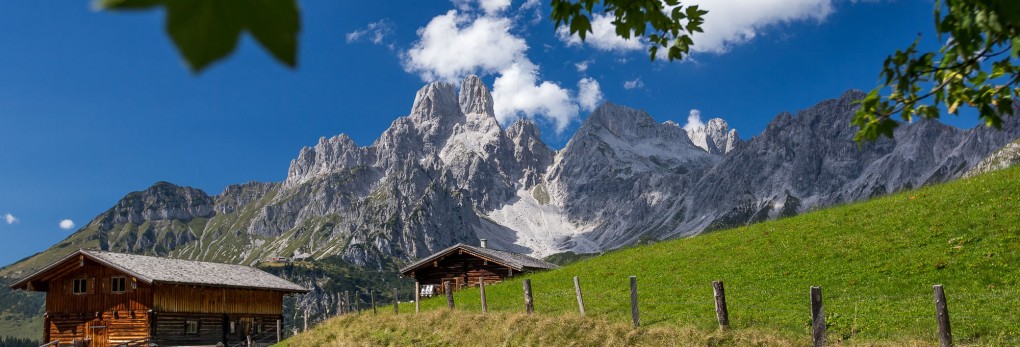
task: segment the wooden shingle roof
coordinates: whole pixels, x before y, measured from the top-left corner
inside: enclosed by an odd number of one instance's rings
[[[13,284],[11,288],[25,287],[27,283],[68,261],[82,257],[110,267],[135,277],[140,281],[152,284],[175,284],[205,286],[271,290],[305,294],[308,290],[296,284],[261,270],[250,266],[178,259],[90,250],[79,250]]]
[[[400,272],[405,275],[431,263],[456,251],[461,251],[494,262],[498,263],[518,271],[556,269],[557,265],[532,257],[523,254],[489,248],[485,248],[472,246],[461,243],[459,243],[427,257],[410,264],[401,269]]]

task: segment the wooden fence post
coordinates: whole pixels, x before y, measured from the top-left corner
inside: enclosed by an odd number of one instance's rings
[[[636,276],[630,276],[630,283],[632,315],[633,323],[635,327],[639,327],[640,323],[638,303],[638,299],[637,282]]]
[[[346,308],[345,309],[349,314],[354,308],[353,304],[350,299],[350,292],[348,291],[344,291],[344,299]],[[357,293],[355,293],[355,299],[357,299],[356,297]]]
[[[940,344],[941,347],[953,347],[953,342],[950,326],[950,318],[944,291],[942,284],[933,286],[937,321]]]
[[[713,285],[716,313],[718,321],[722,330],[729,329],[728,312],[726,302],[724,289],[724,285],[722,281],[715,281],[711,284]]]
[[[342,292],[338,292],[337,295],[337,314],[342,316],[345,312],[344,307],[344,302]]]
[[[377,314],[376,303],[374,294],[374,290],[370,290],[370,297],[373,314]]]
[[[399,307],[398,292],[397,288],[393,288],[393,298],[394,314],[399,314]]]
[[[360,296],[358,291],[355,291],[354,298],[354,308],[356,313],[360,314],[361,311],[360,306]]]
[[[415,292],[414,296],[415,308],[415,313],[419,313],[420,311],[420,283],[417,281],[415,281],[415,286],[414,290]]]
[[[487,311],[487,300],[486,296],[484,278],[480,277],[479,280],[480,298],[481,306],[483,314],[488,312]]]
[[[304,311],[304,318],[303,331],[307,331],[308,327],[308,312],[306,308]],[[249,341],[250,344],[250,339]],[[248,337],[250,338],[250,336]]]
[[[827,345],[826,328],[821,289],[820,287],[812,286],[810,289],[811,316],[812,322],[812,331],[813,347],[823,347]]]
[[[530,279],[524,279],[523,283],[523,287],[524,297],[526,309],[527,314],[533,314],[534,310],[534,303],[532,293],[531,283]]]
[[[276,342],[279,343],[282,339],[282,326],[281,319],[278,318],[276,321]]]
[[[450,309],[454,309],[455,307],[454,299],[452,291],[452,287],[450,281],[444,281],[443,286],[444,284],[444,290],[447,300],[448,308]]]
[[[581,316],[586,316],[585,311],[582,293],[581,287],[580,286],[578,277],[574,275],[573,279],[575,290],[576,298],[578,303],[579,309]]]

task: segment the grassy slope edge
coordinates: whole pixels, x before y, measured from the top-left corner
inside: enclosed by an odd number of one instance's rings
[[[1020,166],[972,178],[793,217],[694,237],[623,249],[555,270],[530,275],[535,293],[537,316],[522,318],[521,278],[487,288],[490,317],[479,315],[478,290],[466,290],[456,293],[457,313],[442,312],[446,301],[440,298],[422,301],[423,314],[346,316],[330,320],[285,342],[291,346],[334,345],[488,345],[495,343],[515,345],[622,345],[676,344],[803,345],[810,340],[808,286],[822,286],[830,340],[850,344],[936,344],[932,284],[945,285],[955,340],[964,345],[1020,345],[1020,321],[1015,319],[1020,300],[1020,203]],[[725,280],[732,332],[717,332],[710,282]],[[628,329],[629,311],[628,276],[638,275],[642,329]],[[580,276],[589,319],[578,318],[571,278]],[[413,305],[405,305],[400,312],[413,312]]]

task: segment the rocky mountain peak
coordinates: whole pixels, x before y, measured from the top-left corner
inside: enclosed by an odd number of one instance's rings
[[[730,130],[726,121],[720,118],[712,118],[708,123],[703,126],[694,127],[685,129],[692,142],[697,146],[712,154],[722,155],[731,151],[739,144],[740,140],[735,130]]]
[[[459,97],[459,103],[461,110],[464,114],[482,114],[490,116],[494,116],[493,101],[492,95],[480,78],[474,75],[470,75],[462,81]]]
[[[112,208],[95,219],[92,223],[100,223],[100,230],[106,230],[116,224],[132,223],[139,224],[145,221],[166,220],[178,220],[189,221],[196,217],[210,217],[215,214],[213,209],[214,199],[201,190],[190,187],[184,187],[161,181],[143,191],[138,191],[130,193],[123,198]]]
[[[305,147],[300,151],[299,156],[291,161],[285,185],[290,186],[306,181],[312,177],[319,176],[365,164],[365,153],[347,134],[341,134],[331,138],[321,137],[315,147]]]
[[[423,87],[416,93],[411,112],[410,117],[415,123],[419,124],[437,119],[448,118],[463,118],[457,94],[454,85],[446,82],[432,82]]]
[[[507,137],[511,139],[514,142],[528,141],[540,139],[540,132],[539,128],[535,122],[528,118],[523,118],[516,121],[507,128],[506,133]]]
[[[644,135],[639,133],[655,128],[658,124],[646,112],[614,104],[610,102],[605,102],[593,111],[590,115],[583,123],[579,132],[585,132],[605,130],[614,135],[627,138]]]
[[[522,180],[525,186],[529,187],[537,184],[541,177],[552,162],[554,151],[547,146],[540,138],[540,131],[537,125],[530,119],[525,118],[515,122],[506,130],[506,134],[513,146],[514,150],[514,158],[523,172]]]

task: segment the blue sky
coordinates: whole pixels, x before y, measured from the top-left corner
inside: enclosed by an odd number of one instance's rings
[[[760,132],[778,112],[796,111],[853,88],[869,90],[875,86],[883,58],[923,34],[925,47],[932,47],[932,1],[713,1],[698,52],[685,62],[650,62],[640,42],[617,42],[606,36],[581,45],[556,32],[548,18],[548,3],[498,0],[405,2],[387,1],[301,1],[303,16],[298,69],[290,70],[276,64],[247,37],[234,55],[197,76],[188,72],[163,30],[163,12],[108,13],[92,11],[88,0],[52,2],[12,0],[0,2],[0,218],[0,264],[10,263],[56,243],[125,196],[161,180],[201,188],[212,196],[234,182],[284,180],[290,160],[320,137],[346,133],[361,145],[369,145],[397,117],[408,114],[416,90],[429,79],[452,80],[470,71],[480,74],[490,87],[502,80],[503,108],[503,119],[529,116],[537,118],[551,147],[562,147],[587,115],[593,101],[607,101],[644,109],[659,121],[673,120],[685,125],[689,111],[697,108],[705,118],[722,117],[746,139]],[[449,49],[473,45],[479,49],[443,56]],[[949,123],[971,127],[973,119],[953,119]],[[65,230],[60,224],[67,218],[77,226]],[[497,50],[477,40],[497,42]]]

